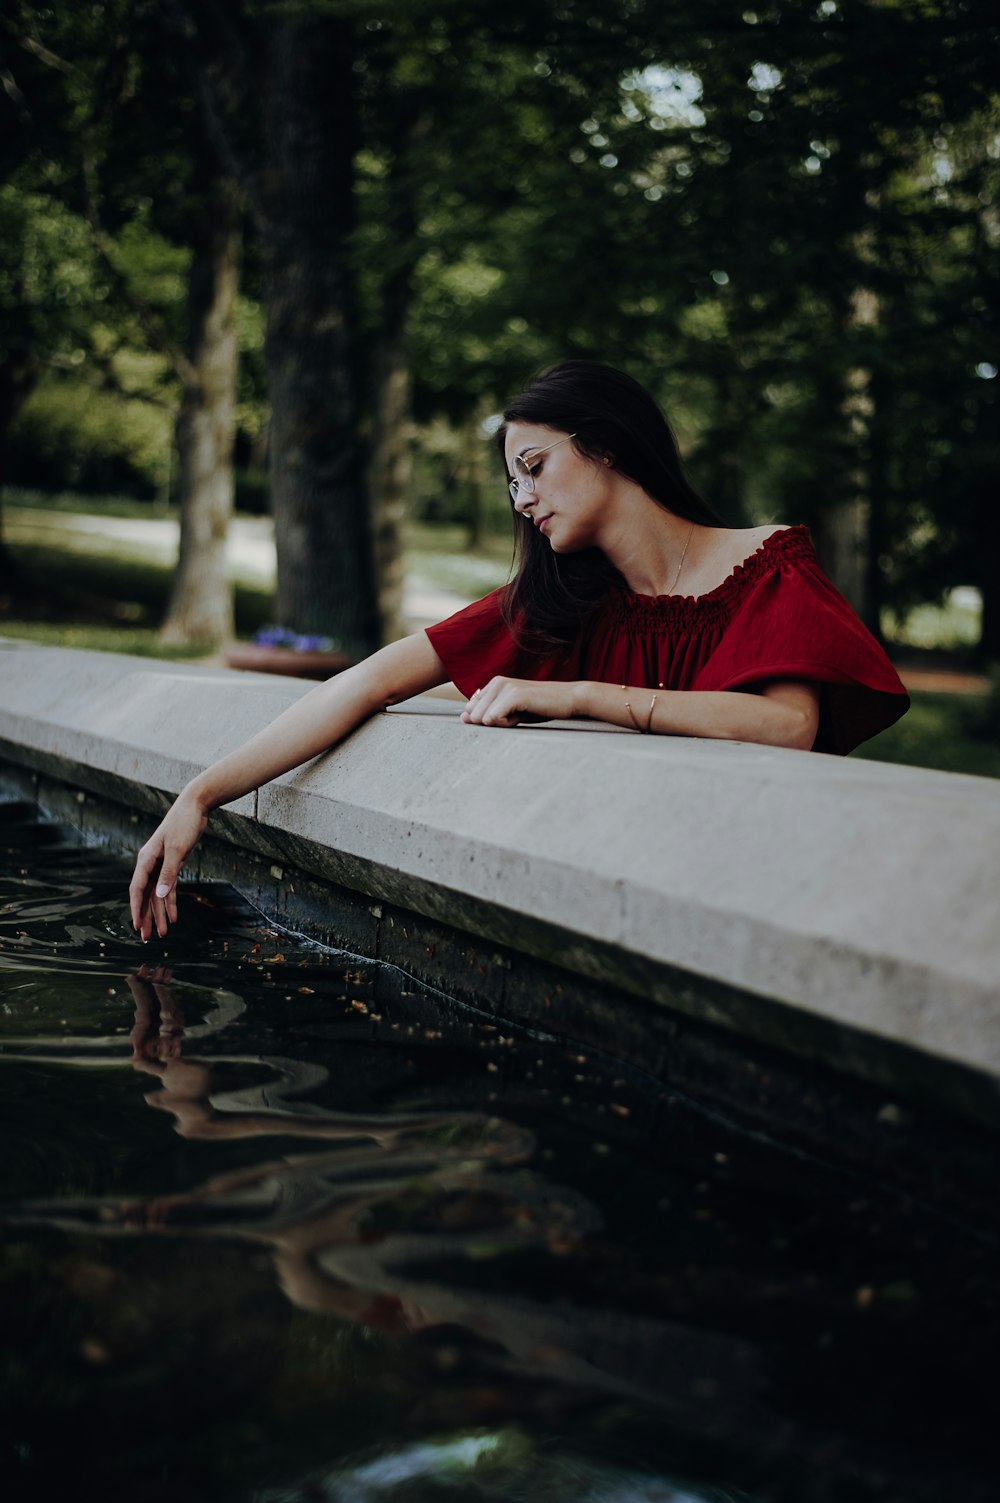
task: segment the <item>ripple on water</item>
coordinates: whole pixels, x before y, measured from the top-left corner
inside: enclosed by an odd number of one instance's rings
[[[225,887],[186,888],[169,958],[135,941],[126,916],[122,865],[74,848],[19,810],[0,815],[0,1074],[7,1122],[0,1276],[17,1360],[5,1382],[25,1489],[43,1496],[58,1462],[45,1438],[56,1428],[94,1495],[114,1496],[127,1479],[168,1479],[172,1497],[223,1499],[495,1499],[665,1503],[745,1498],[977,1503],[992,1464],[986,1399],[969,1375],[991,1354],[984,1311],[996,1308],[995,1252],[908,1201],[785,1150],[595,1051],[488,1017],[389,969],[275,932]],[[184,1442],[148,1422],[169,1413]]]

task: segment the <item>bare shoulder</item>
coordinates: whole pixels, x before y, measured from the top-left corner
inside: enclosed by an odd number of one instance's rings
[[[789,530],[786,524],[770,524],[751,528],[721,529],[719,535],[722,541],[727,563],[731,569],[744,562],[759,550],[768,539],[775,535]]]
[[[785,524],[770,524],[751,528],[707,528],[702,531],[697,552],[688,571],[686,582],[688,593],[695,596],[710,593],[760,550],[770,537],[788,530]]]
[[[734,530],[734,536],[742,539],[745,545],[744,557],[757,550],[768,538],[788,530],[787,524],[770,524],[758,527]]]

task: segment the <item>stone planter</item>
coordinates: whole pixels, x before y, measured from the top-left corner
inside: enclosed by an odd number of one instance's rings
[[[225,665],[234,669],[316,680],[324,680],[351,666],[352,660],[340,650],[297,650],[292,648],[251,643],[234,643],[226,649],[223,654]]]

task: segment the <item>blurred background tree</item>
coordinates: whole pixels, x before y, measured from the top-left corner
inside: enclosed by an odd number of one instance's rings
[[[485,435],[506,394],[547,362],[575,354],[618,363],[649,384],[671,412],[696,483],[730,521],[807,520],[833,577],[876,629],[964,584],[982,596],[981,655],[1000,658],[995,471],[999,114],[993,63],[998,26],[986,0],[781,0],[659,5],[650,0],[454,0],[304,0],[292,10],[260,0],[109,0],[77,12],[14,4],[3,23],[4,143],[0,267],[0,456],[13,483],[173,495],[189,511],[196,558],[226,529],[224,505],[199,533],[192,519],[211,515],[184,453],[184,429],[216,431],[215,449],[235,453],[242,497],[268,492],[278,541],[278,618],[300,631],[323,631],[359,651],[401,631],[402,535],[407,520],[460,523],[477,545],[506,524],[505,497]],[[228,244],[230,315],[243,357],[224,376],[235,439],[205,416],[209,378],[192,379],[208,320],[205,282],[216,235]],[[228,626],[188,628],[175,591],[176,636],[221,636]],[[236,244],[245,239],[243,291],[235,296]]]

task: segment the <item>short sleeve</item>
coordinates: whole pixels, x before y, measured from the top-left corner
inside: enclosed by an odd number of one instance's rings
[[[518,646],[502,614],[504,588],[500,588],[441,622],[426,629],[426,633],[453,683],[468,697],[496,675],[526,678],[538,676],[538,660]]]
[[[822,685],[820,727],[815,750],[844,754],[897,721],[910,705],[907,693],[885,652],[819,567],[808,541],[803,548],[791,548],[744,593],[717,646],[690,687],[699,690],[736,690],[779,679],[793,679]]]

